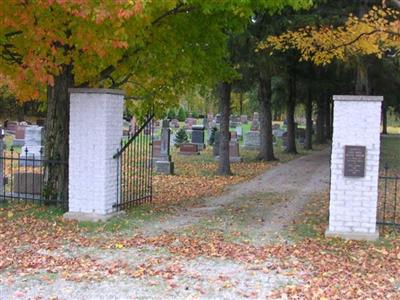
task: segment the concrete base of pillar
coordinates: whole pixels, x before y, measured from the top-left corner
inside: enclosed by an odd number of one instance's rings
[[[169,161],[156,161],[155,166],[155,171],[157,174],[161,174],[170,175],[174,173],[174,163]]]
[[[78,212],[68,212],[63,215],[64,220],[70,220],[92,222],[103,222],[108,220],[111,218],[125,214],[125,212],[123,211],[118,211],[120,212],[115,212],[103,215],[103,214],[90,213]]]
[[[334,232],[327,230],[325,233],[325,237],[337,237],[342,238],[348,240],[358,240],[375,241],[379,239],[379,232],[377,231],[373,233],[355,232]]]

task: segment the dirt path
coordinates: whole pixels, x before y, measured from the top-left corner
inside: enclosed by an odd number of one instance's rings
[[[330,149],[325,149],[278,166],[251,180],[230,187],[224,195],[205,199],[200,207],[190,208],[179,212],[174,216],[158,222],[153,222],[144,226],[144,232],[148,234],[156,234],[163,231],[175,231],[185,227],[195,225],[203,220],[223,215],[225,209],[247,207],[243,213],[248,214],[247,218],[254,218],[262,220],[262,229],[273,234],[278,232],[284,227],[291,223],[296,214],[300,211],[311,195],[326,190],[329,184],[329,169]]]

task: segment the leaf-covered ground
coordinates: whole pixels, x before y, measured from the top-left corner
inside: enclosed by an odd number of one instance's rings
[[[260,242],[268,230],[268,210],[284,212],[291,209],[290,200],[294,195],[290,189],[281,192],[250,193],[234,202],[225,202],[219,209],[199,208],[198,201],[183,201],[189,199],[197,199],[204,187],[198,184],[192,186],[194,192],[187,192],[186,197],[171,198],[172,202],[180,204],[173,209],[163,209],[158,204],[134,208],[123,217],[99,224],[68,222],[63,220],[59,210],[22,205],[11,205],[0,207],[0,299],[221,299],[261,298],[284,299],[400,299],[400,234],[392,231],[382,232],[382,239],[375,243],[348,241],[324,238],[327,221],[328,192],[307,192],[307,205],[296,213],[294,220],[286,222],[287,228],[279,232],[280,238],[269,242]],[[190,208],[202,215],[188,224],[175,223],[175,227],[159,231],[147,230],[153,223],[165,224],[172,218],[178,219]],[[184,179],[185,172],[192,173],[195,178],[201,168],[182,168],[174,178],[179,181]],[[295,163],[306,169],[314,160],[306,158]],[[226,179],[213,193],[220,193],[224,187],[231,184],[230,179]],[[287,170],[284,165],[274,166],[274,170]],[[209,174],[200,175],[205,180],[213,177]],[[171,187],[169,193],[173,194],[179,190]],[[300,182],[291,182],[294,186],[304,184]],[[164,197],[169,201],[168,195],[164,191]],[[310,167],[308,174],[315,173]],[[310,178],[301,178],[306,183]]]

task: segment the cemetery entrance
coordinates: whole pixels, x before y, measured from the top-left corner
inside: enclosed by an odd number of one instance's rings
[[[133,206],[152,201],[152,175],[153,171],[152,148],[154,128],[153,123],[153,114],[151,114],[137,130],[131,128],[127,136],[123,137],[120,148],[113,158],[118,160],[117,183],[118,181],[117,196],[117,203],[113,206],[117,210],[123,210]]]

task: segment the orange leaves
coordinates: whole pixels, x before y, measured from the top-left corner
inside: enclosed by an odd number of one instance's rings
[[[22,100],[39,98],[48,85],[54,85],[54,78],[62,65],[74,64],[76,68],[76,77],[78,81],[89,81],[107,65],[115,65],[120,59],[124,50],[128,48],[128,36],[125,30],[128,26],[132,32],[142,21],[143,5],[142,0],[122,1],[58,0],[51,0],[29,1],[23,5],[17,1],[1,1],[0,17],[2,21],[0,27],[1,44],[8,44],[7,52],[0,61],[0,74],[7,74],[8,78],[14,84],[7,84],[10,89]],[[0,85],[5,85],[3,81]]]

